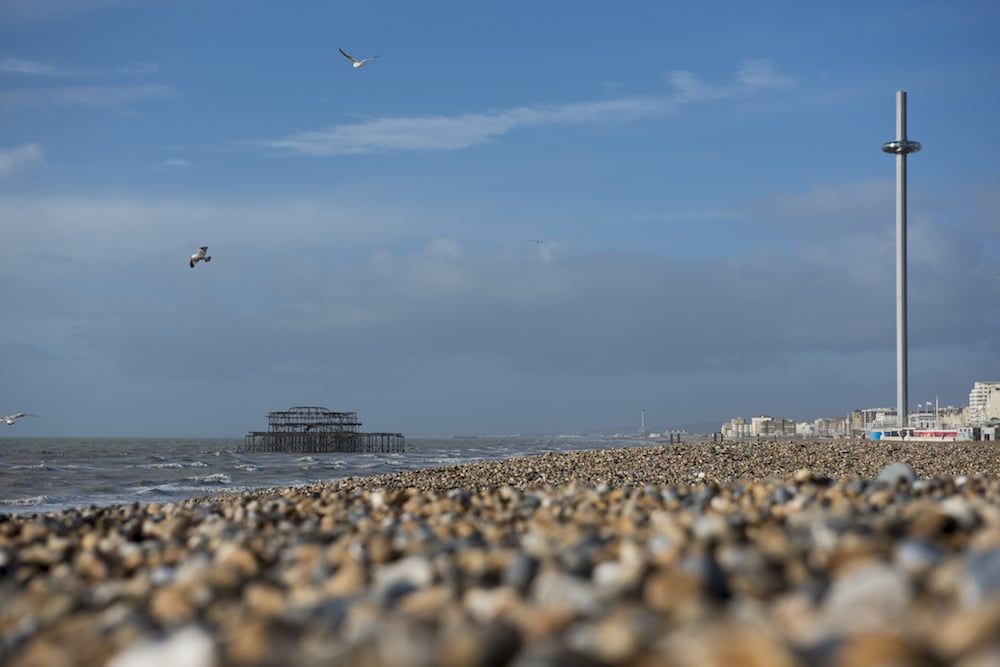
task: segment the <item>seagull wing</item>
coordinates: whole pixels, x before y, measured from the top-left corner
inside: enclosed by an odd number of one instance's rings
[[[207,253],[208,247],[209,246],[201,246],[200,249],[203,253]]]
[[[353,62],[357,63],[359,61],[358,60],[346,52],[341,48],[338,47],[338,51],[344,56]]]
[[[28,416],[37,416],[30,413],[19,412],[11,416],[11,418],[16,419],[23,418],[21,417]]]

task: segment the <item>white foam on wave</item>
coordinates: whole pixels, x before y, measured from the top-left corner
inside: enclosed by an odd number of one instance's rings
[[[238,464],[233,467],[236,469],[251,472],[255,471],[258,469],[256,465],[247,463],[248,464]]]
[[[210,466],[206,463],[201,461],[186,462],[172,461],[162,461],[164,462],[137,464],[134,466],[136,467],[144,469],[172,469],[195,468],[206,468]]]
[[[202,484],[214,484],[227,485],[231,483],[231,479],[230,476],[224,473],[215,473],[209,475],[189,478],[185,481],[193,481]]]
[[[42,504],[49,500],[49,497],[45,495],[40,495],[38,496],[20,498],[0,499],[0,506],[6,505],[15,506],[33,506]]]

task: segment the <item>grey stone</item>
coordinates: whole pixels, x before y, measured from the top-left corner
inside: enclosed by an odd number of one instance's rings
[[[965,577],[961,587],[961,595],[963,603],[967,605],[975,605],[983,603],[993,598],[1000,596],[1000,548],[995,548],[985,551],[975,552],[968,555],[965,564]]]
[[[772,494],[772,500],[774,504],[782,505],[793,499],[795,494],[786,484],[776,487]]]
[[[526,592],[537,573],[539,565],[539,561],[535,558],[525,554],[518,554],[509,562],[502,575],[502,584],[516,589],[522,592]]]
[[[419,588],[430,585],[434,576],[433,567],[427,559],[417,556],[411,556],[382,567],[376,570],[374,574],[374,583],[376,591],[380,593],[404,584],[412,588]]]
[[[855,567],[834,581],[826,596],[825,609],[828,623],[832,628],[848,634],[889,626],[900,621],[911,598],[910,586],[902,573],[883,563],[874,563]]]
[[[944,559],[945,553],[941,548],[931,543],[921,540],[908,539],[897,544],[894,550],[894,562],[897,568],[911,577],[917,577],[922,576]]]
[[[589,581],[558,572],[545,572],[535,579],[531,592],[531,597],[534,603],[566,609],[585,615],[598,615],[602,609],[602,604],[595,588]]]
[[[883,467],[878,476],[878,481],[884,482],[893,487],[901,482],[912,483],[918,478],[914,471],[908,464],[899,462],[894,462]]]

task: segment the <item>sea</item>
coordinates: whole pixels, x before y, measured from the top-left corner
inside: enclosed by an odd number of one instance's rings
[[[407,438],[405,453],[337,453],[319,454],[241,453],[237,450],[243,439],[182,439],[0,438],[0,514],[34,514],[95,505],[165,502],[220,493],[327,481],[347,477],[372,475],[571,450],[632,446],[649,443],[641,438],[563,436],[543,437],[505,436],[459,436],[443,438]]]

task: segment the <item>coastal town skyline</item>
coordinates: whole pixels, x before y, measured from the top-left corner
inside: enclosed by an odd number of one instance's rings
[[[894,403],[893,168],[878,146],[893,134],[895,90],[910,91],[909,129],[926,147],[910,170],[910,395],[960,405],[974,380],[993,379],[1000,368],[1000,301],[997,169],[968,138],[987,135],[1000,111],[1000,94],[992,84],[1000,59],[992,34],[1000,9],[989,2],[852,4],[849,11],[788,5],[770,14],[739,7],[721,24],[714,5],[630,5],[631,12],[550,4],[496,7],[329,6],[306,2],[296,14],[259,2],[236,23],[229,5],[186,2],[16,2],[0,6],[0,214],[6,240],[0,278],[6,301],[0,332],[0,413],[38,413],[17,423],[17,435],[242,435],[268,410],[311,404],[363,413],[375,429],[412,433],[543,432],[613,428],[645,405],[666,425],[718,422],[739,414],[823,415]],[[189,270],[191,251],[210,245],[214,260]],[[889,50],[883,29],[891,23],[910,37]],[[357,70],[337,50],[380,57]]]

